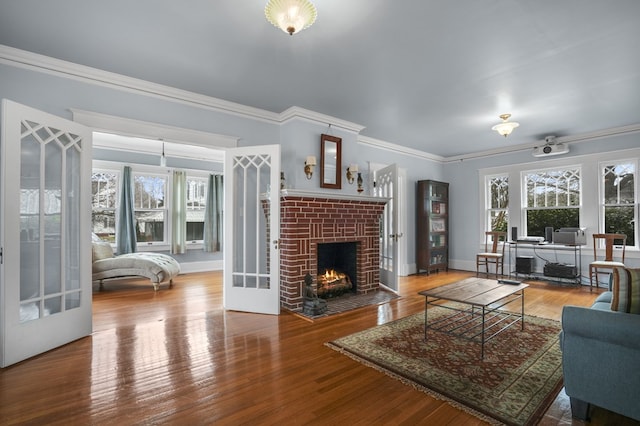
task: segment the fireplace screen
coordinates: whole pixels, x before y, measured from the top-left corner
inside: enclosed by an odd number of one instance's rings
[[[318,258],[317,281],[317,296],[324,298],[336,297],[347,293],[355,293],[357,290],[357,242],[347,242],[345,243],[326,243],[317,245]]]

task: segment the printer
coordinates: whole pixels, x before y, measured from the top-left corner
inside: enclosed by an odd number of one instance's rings
[[[586,228],[560,228],[553,233],[553,244],[578,245],[586,245]]]

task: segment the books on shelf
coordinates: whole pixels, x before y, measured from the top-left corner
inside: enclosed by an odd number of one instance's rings
[[[430,237],[431,243],[431,247],[437,248],[438,247],[444,247],[446,244],[446,236],[443,234],[435,234]]]
[[[432,203],[432,213],[435,214],[446,214],[446,203],[434,201]]]
[[[444,219],[432,219],[431,222],[431,231],[434,232],[442,232],[446,231]]]

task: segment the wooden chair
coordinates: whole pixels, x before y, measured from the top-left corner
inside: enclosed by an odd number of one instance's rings
[[[624,266],[626,242],[626,234],[615,234],[609,233],[607,234],[593,234],[594,261],[589,264],[590,286],[590,291],[592,291],[593,281],[594,275],[596,280],[596,287],[598,287],[598,278],[599,270],[604,269],[609,271],[605,273],[612,273],[614,267],[620,266]],[[614,240],[622,240],[621,260],[617,262],[614,258],[614,252],[613,250]],[[598,260],[597,248],[600,240],[604,240],[605,244],[605,256],[603,260]]]
[[[481,265],[484,265],[487,277],[489,276],[489,264],[495,264],[495,268],[496,280],[498,277],[498,270],[500,267],[500,274],[504,276],[504,254],[506,243],[506,239],[507,233],[498,231],[487,231],[485,234],[485,251],[476,255],[476,276],[479,276],[479,270]]]

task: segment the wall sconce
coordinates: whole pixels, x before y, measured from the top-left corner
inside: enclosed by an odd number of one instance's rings
[[[316,165],[316,157],[314,156],[307,156],[305,163],[304,171],[306,175],[307,179],[311,179],[313,174],[314,168]]]
[[[356,164],[352,164],[347,168],[346,177],[349,184],[353,184],[355,180],[357,172],[358,172],[358,165]]]

